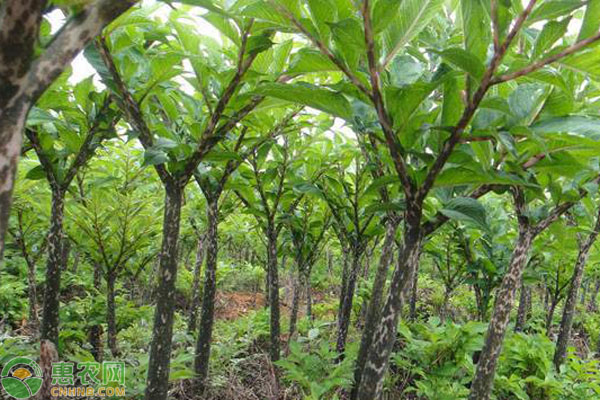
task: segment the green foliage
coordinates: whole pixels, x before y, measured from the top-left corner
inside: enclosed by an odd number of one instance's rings
[[[340,398],[332,393],[339,389],[348,389],[352,382],[352,360],[347,357],[342,362],[336,362],[338,355],[327,342],[321,341],[314,344],[309,344],[309,351],[304,350],[299,342],[290,342],[289,347],[290,355],[276,363],[285,370],[285,379],[296,384],[301,388],[305,400],[318,400],[324,398],[336,399]],[[319,333],[310,330],[308,338],[314,340]]]

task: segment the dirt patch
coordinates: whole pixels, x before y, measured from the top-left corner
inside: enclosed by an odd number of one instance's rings
[[[234,320],[246,314],[251,311],[265,306],[265,298],[262,293],[240,292],[234,292],[230,293],[226,292],[218,292],[216,296],[216,307],[215,311],[217,319],[224,320]]]

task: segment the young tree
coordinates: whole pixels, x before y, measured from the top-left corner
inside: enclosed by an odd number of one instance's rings
[[[207,220],[206,243],[206,264],[203,291],[202,306],[194,366],[197,376],[199,392],[203,392],[208,374],[210,355],[210,348],[213,327],[216,290],[216,277],[218,254],[218,227],[222,217],[220,213],[220,201],[230,178],[244,162],[262,146],[286,132],[293,123],[298,111],[294,111],[287,115],[262,115],[250,119],[247,125],[243,127],[234,143],[222,142],[214,156],[216,157],[211,161],[209,156],[201,165],[205,173],[194,176],[206,200],[206,216]],[[260,135],[265,127],[268,134]],[[218,162],[223,159],[227,160],[224,165]]]
[[[116,160],[103,159],[101,163],[96,163],[95,167],[100,168],[118,178],[105,184],[90,185],[81,204],[71,213],[79,231],[72,235],[85,238],[78,243],[87,248],[87,252],[95,265],[100,265],[106,282],[106,302],[107,344],[113,356],[118,357],[116,313],[116,283],[126,266],[134,257],[146,252],[154,239],[158,237],[156,226],[152,221],[153,210],[148,207],[148,199],[152,196],[150,187],[142,185],[147,176],[141,166],[135,160],[130,152],[123,154],[116,148],[112,148],[112,154],[121,156]],[[88,174],[87,179],[94,178]]]
[[[27,266],[27,275],[28,297],[29,303],[28,324],[34,332],[39,328],[39,320],[37,300],[38,296],[37,291],[36,271],[37,269],[36,264],[45,252],[47,241],[47,237],[42,234],[40,238],[40,233],[47,230],[45,217],[36,206],[31,203],[29,196],[20,196],[20,192],[15,195],[15,201],[13,207],[13,211],[16,215],[16,223],[13,229],[9,228],[8,232],[12,237],[19,250]]]
[[[570,339],[577,300],[577,296],[588,257],[594,243],[600,231],[600,211],[598,211],[594,224],[587,237],[583,238],[581,234],[578,234],[577,239],[579,249],[565,302],[560,327],[554,358],[554,365],[558,371],[566,356],[567,345]]]
[[[4,236],[7,229],[13,189],[18,160],[21,152],[22,134],[29,109],[91,39],[98,35],[105,26],[135,4],[136,0],[98,0],[84,7],[74,7],[66,11],[69,18],[62,28],[53,36],[40,38],[40,27],[45,23],[44,16],[55,7],[46,0],[23,1],[19,0],[4,0],[0,6],[0,206],[0,258],[2,257],[4,246]]]
[[[323,206],[312,198],[306,197],[298,206],[287,222],[287,230],[291,238],[292,249],[291,253],[293,258],[296,276],[294,280],[292,306],[290,311],[289,336],[290,342],[296,333],[296,326],[299,308],[300,295],[303,288],[306,295],[307,309],[307,316],[310,317],[311,297],[311,285],[310,281],[312,269],[327,243],[327,238],[326,234],[329,229],[331,221],[331,216]]]
[[[29,177],[36,179],[47,179],[52,193],[52,203],[48,236],[48,250],[41,335],[42,340],[49,340],[58,346],[59,322],[59,303],[61,274],[67,262],[66,257],[63,222],[64,218],[65,196],[75,176],[87,164],[103,141],[115,135],[115,126],[120,114],[115,110],[107,93],[94,92],[91,78],[81,82],[72,89],[65,85],[58,85],[46,93],[38,103],[38,107],[31,111],[26,130],[26,135],[40,162],[40,166],[28,173]],[[73,105],[74,100],[78,105]]]

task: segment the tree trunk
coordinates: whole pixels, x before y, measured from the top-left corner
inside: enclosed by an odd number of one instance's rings
[[[341,319],[342,303],[346,295],[348,277],[349,275],[349,259],[350,257],[348,248],[342,247],[342,279],[339,296],[340,302],[338,309],[337,318],[338,322]]]
[[[522,281],[520,288],[520,298],[519,305],[515,327],[515,332],[522,332],[524,329],[527,322],[529,311],[530,313],[531,301],[531,288]]]
[[[557,340],[557,344],[554,356],[554,365],[558,371],[566,356],[567,346],[570,339],[574,316],[576,309],[577,293],[582,281],[584,271],[591,248],[597,237],[600,230],[600,215],[599,213],[594,229],[581,245],[579,251],[569,289],[566,299],[561,321],[559,335]]]
[[[356,283],[361,265],[360,260],[361,256],[361,252],[357,247],[353,248],[352,260],[352,264],[347,278],[346,287],[344,291],[344,296],[341,300],[339,313],[336,349],[340,356],[343,357],[351,318],[354,293],[356,287]]]
[[[167,400],[169,381],[168,383],[174,314],[174,306],[175,286],[177,271],[177,254],[180,224],[183,189],[176,183],[172,182],[165,185],[166,192],[163,225],[163,234],[161,250],[159,273],[159,282],[156,292],[156,305],[152,340],[150,347],[147,382],[145,400]]]
[[[12,107],[7,107],[9,101],[13,101],[16,99],[11,99],[11,93],[18,88],[0,78],[0,186],[0,261],[3,256],[5,234],[8,228],[11,204],[12,204],[12,194],[22,143],[22,133],[27,113],[29,109],[29,103],[18,101],[16,105]]]
[[[106,278],[107,284],[107,343],[112,354],[116,358],[120,355],[117,346],[117,337],[116,314],[115,295],[116,267],[112,269],[108,270]]]
[[[351,394],[351,400],[358,400],[358,392],[369,350],[375,333],[376,325],[380,315],[381,303],[383,297],[387,275],[390,263],[393,257],[393,247],[398,223],[389,218],[386,227],[386,233],[382,247],[381,254],[372,289],[371,299],[367,309],[365,320],[365,326],[362,334],[360,346],[355,366],[354,375],[354,385]]]
[[[47,242],[48,244],[48,256],[46,270],[46,275],[41,333],[41,339],[51,341],[58,349],[59,323],[60,285],[63,266],[63,229],[64,207],[64,192],[58,189],[52,189],[51,219]]]
[[[102,337],[102,326],[98,324],[99,325],[93,325],[90,329],[88,336],[91,348],[91,353],[94,358],[97,362],[102,362],[103,357],[102,342],[101,335]],[[94,264],[94,279],[93,277],[94,287],[98,293],[101,293],[101,287],[102,271],[100,263],[96,262]]]
[[[27,261],[28,271],[27,275],[28,281],[28,295],[29,303],[28,324],[33,330],[37,330],[39,326],[39,322],[37,306],[37,295],[36,272],[36,267],[34,261],[28,258]]]
[[[197,319],[197,311],[199,306],[201,293],[200,292],[201,269],[204,259],[204,237],[198,238],[196,250],[192,295],[188,325],[188,333],[192,333],[196,331]]]
[[[410,292],[411,292],[409,304],[409,317],[413,322],[416,318],[416,307],[418,291],[418,264],[417,269],[414,271],[411,282],[411,288]]]
[[[303,287],[300,276],[301,276],[300,267],[298,266],[297,276],[293,280],[293,295],[291,308],[290,312],[289,331],[289,337],[288,342],[291,342],[293,337],[296,332],[296,328],[299,306],[300,295]]]
[[[399,258],[398,266],[394,272],[386,301],[376,326],[372,344],[368,354],[357,396],[358,399],[376,399],[382,390],[385,375],[396,336],[398,318],[402,308],[404,295],[413,273],[417,268],[419,260],[421,237],[420,225],[422,209],[413,207],[406,208],[405,217],[403,253]]]
[[[585,301],[587,297],[587,293],[589,288],[589,280],[587,280],[580,286],[582,287],[582,291],[581,295],[580,304],[585,304]]]
[[[531,247],[534,236],[530,230],[521,228],[508,270],[503,279],[497,294],[493,312],[486,336],[485,343],[481,353],[472,385],[469,400],[489,400],[496,368],[497,361],[500,354],[516,291],[526,264],[528,253]]]
[[[214,321],[214,316],[216,289],[216,275],[218,255],[218,226],[219,222],[218,207],[218,198],[207,203],[206,211],[207,215],[207,230],[205,239],[206,251],[206,260],[204,282],[202,305],[198,334],[194,364],[194,368],[197,376],[197,389],[200,394],[205,390],[206,384],[206,380],[208,376],[212,334]]]
[[[440,312],[440,319],[441,321],[445,321],[448,317],[448,303],[451,295],[452,289],[448,287],[445,288],[445,289],[442,306],[441,305]]]
[[[278,361],[280,357],[280,317],[279,294],[278,266],[277,249],[277,234],[273,225],[273,221],[270,221],[267,229],[268,249],[268,264],[269,286],[270,327],[270,357],[272,362]]]
[[[308,276],[305,277],[305,282],[306,304],[306,316],[309,320],[313,321],[312,306],[312,292],[310,278],[310,273],[309,271]]]
[[[596,312],[598,310],[597,301],[598,294],[600,293],[600,279],[596,279],[596,282],[594,290],[589,300],[588,306],[588,310],[592,312]]]
[[[550,337],[553,319],[556,307],[560,299],[556,298],[552,298],[551,303],[546,316],[545,326],[546,330],[546,336]]]

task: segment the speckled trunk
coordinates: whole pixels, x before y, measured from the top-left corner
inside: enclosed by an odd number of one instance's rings
[[[595,287],[594,291],[593,291],[588,304],[588,310],[594,312],[598,311],[597,299],[598,295],[600,292],[600,279],[596,279]]]
[[[206,210],[208,223],[205,241],[206,251],[206,260],[204,282],[202,305],[198,335],[194,365],[195,371],[197,375],[197,389],[200,394],[204,391],[209,368],[210,349],[214,319],[215,300],[216,290],[216,276],[218,252],[218,201],[209,201]]]
[[[289,333],[289,341],[291,341],[296,332],[296,326],[299,308],[299,303],[302,287],[300,276],[299,272],[296,277],[293,278],[293,292],[292,303],[290,312]]]
[[[358,388],[360,384],[369,349],[371,345],[381,310],[381,304],[383,297],[387,275],[392,256],[394,241],[398,224],[394,221],[390,220],[386,223],[386,232],[382,248],[378,267],[376,272],[371,294],[371,299],[367,311],[365,319],[365,325],[361,339],[361,342],[355,366],[354,375],[354,385],[351,394],[351,400],[358,400]]]
[[[554,358],[554,363],[557,371],[564,361],[566,356],[567,346],[570,339],[574,316],[576,311],[577,293],[581,284],[586,263],[592,246],[597,238],[600,228],[600,213],[597,218],[596,224],[594,229],[585,240],[581,243],[573,274],[566,299],[561,322]]]
[[[197,323],[197,311],[200,304],[200,299],[201,295],[200,290],[200,285],[202,265],[204,260],[204,238],[198,238],[195,257],[193,285],[190,307],[190,313],[188,323],[188,333],[191,333],[195,332]]]
[[[559,298],[552,298],[549,309],[548,310],[546,316],[545,326],[546,332],[546,336],[550,337],[551,336],[552,324],[556,308],[559,301]]]
[[[171,354],[172,337],[174,314],[174,306],[175,286],[177,271],[177,256],[183,188],[173,183],[165,185],[166,192],[163,225],[163,234],[161,250],[158,285],[156,292],[156,303],[153,332],[150,348],[147,382],[145,400],[166,400],[168,395],[170,358]]]
[[[312,292],[310,278],[310,273],[305,279],[304,286],[305,284],[306,304],[306,317],[311,320],[313,319],[312,308]]]
[[[46,270],[46,274],[44,296],[44,302],[42,316],[41,339],[49,340],[58,347],[59,323],[59,307],[61,274],[63,267],[63,242],[64,192],[58,189],[53,189],[52,194],[51,217],[50,226],[47,240],[48,246],[48,256]]]
[[[103,358],[102,342],[101,338],[102,334],[102,326],[98,324],[91,327],[88,334],[89,342],[91,346],[91,353],[96,361],[101,362]],[[94,278],[93,276],[94,288],[99,292],[101,292],[102,269],[100,263],[96,262],[94,264]]]
[[[357,399],[376,399],[382,390],[385,375],[396,336],[398,318],[402,309],[403,297],[405,290],[410,283],[413,271],[417,270],[419,259],[421,236],[420,224],[422,212],[421,207],[406,207],[405,216],[403,252],[398,261],[397,267],[393,274],[387,298],[379,319],[364,369],[358,392]]]
[[[528,229],[521,229],[513,252],[508,270],[497,293],[493,312],[486,336],[485,343],[481,353],[476,372],[471,388],[469,400],[489,400],[491,393],[497,363],[502,347],[503,341],[509,321],[510,313],[513,305],[516,289],[519,285],[526,264],[528,253],[531,247],[534,235]]]
[[[267,230],[268,250],[268,264],[269,286],[270,329],[270,356],[272,363],[280,359],[280,316],[279,293],[278,265],[277,252],[277,234],[271,221]]]
[[[117,345],[117,335],[116,316],[115,293],[116,269],[111,269],[107,275],[107,344],[114,358],[118,357],[119,353]]]
[[[0,96],[0,260],[3,255],[5,234],[7,230],[12,200],[12,194],[22,142],[22,137],[21,133],[23,128],[28,106],[5,108],[6,100],[2,99],[4,92]],[[2,91],[1,85],[0,81],[0,91]]]
[[[28,317],[28,323],[33,329],[37,329],[39,322],[37,306],[37,293],[36,272],[36,268],[35,261],[31,260],[31,258],[27,256],[27,261],[28,273],[27,271],[28,287],[29,310]]]
[[[345,350],[346,341],[350,324],[354,294],[357,280],[361,265],[360,261],[361,257],[361,252],[358,248],[354,248],[352,252],[352,261],[347,278],[346,287],[344,291],[344,296],[341,298],[339,314],[336,348],[337,352],[342,356]]]
[[[521,282],[520,291],[520,298],[519,305],[515,327],[515,332],[519,332],[523,331],[527,322],[528,316],[531,306],[531,288],[523,282]]]
[[[418,291],[418,264],[417,268],[414,272],[411,281],[410,289],[409,312],[409,316],[410,320],[416,320],[416,307]],[[445,302],[444,305],[445,307]]]
[[[339,305],[337,315],[337,319],[339,322],[342,308],[341,305],[344,298],[346,289],[349,271],[349,261],[348,263],[350,257],[349,252],[347,248],[342,247],[342,277],[339,295]]]

